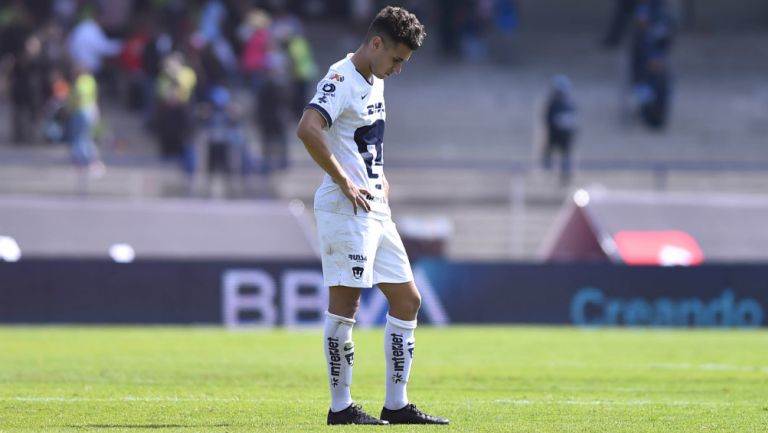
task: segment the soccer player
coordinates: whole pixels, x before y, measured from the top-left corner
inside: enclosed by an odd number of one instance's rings
[[[383,90],[385,78],[400,73],[402,66],[421,45],[426,34],[422,25],[414,15],[403,8],[385,7],[373,20],[363,42],[356,52],[333,64],[317,87],[317,92],[305,109],[296,133],[313,159],[327,173],[315,196],[314,208],[320,241],[324,282],[329,288],[329,305],[325,320],[324,341],[331,397],[331,405],[327,419],[328,424],[447,424],[448,420],[424,414],[409,402],[406,391],[415,345],[414,332],[421,300],[402,241],[392,220],[388,203],[389,185],[383,171],[383,140],[386,114]],[[379,419],[367,414],[352,400],[350,390],[354,357],[353,329],[362,289],[377,285],[389,301],[384,346],[386,369],[386,399]]]

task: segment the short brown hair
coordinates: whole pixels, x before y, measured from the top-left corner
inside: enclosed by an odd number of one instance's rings
[[[387,6],[378,13],[371,24],[366,35],[366,40],[370,40],[374,36],[382,36],[397,43],[402,43],[406,45],[412,50],[416,50],[421,46],[426,35],[424,28],[415,15],[403,8],[399,7]]]

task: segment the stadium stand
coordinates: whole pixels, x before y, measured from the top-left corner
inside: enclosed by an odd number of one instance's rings
[[[627,118],[624,100],[625,52],[603,52],[597,44],[607,12],[592,4],[584,10],[570,11],[531,1],[521,2],[521,13],[528,20],[515,36],[510,63],[502,66],[488,62],[461,63],[440,58],[435,44],[427,44],[405,68],[405,73],[387,82],[388,122],[385,161],[393,187],[392,206],[396,217],[445,216],[453,222],[453,236],[447,240],[446,255],[456,259],[534,259],[561,206],[577,188],[594,186],[633,191],[715,192],[748,194],[768,192],[768,154],[764,145],[768,128],[768,94],[765,20],[760,13],[746,14],[744,10],[765,11],[763,2],[746,0],[725,11],[719,1],[696,1],[695,22],[675,42],[673,65],[676,89],[669,129],[659,133],[649,132]],[[176,165],[158,160],[152,139],[143,131],[139,117],[108,101],[103,110],[118,138],[102,152],[108,169],[102,178],[85,180],[69,166],[67,149],[56,145],[38,144],[22,148],[0,144],[0,193],[7,195],[53,195],[125,198],[181,197],[189,193],[189,180]],[[553,176],[538,169],[535,117],[550,76],[563,72],[571,76],[578,101],[581,126],[575,149],[575,175],[569,187],[559,187]],[[312,195],[321,175],[293,136],[288,146],[292,162],[286,171],[254,180],[259,196],[272,196],[284,201],[298,198],[310,209]],[[348,39],[324,19],[307,21],[306,28],[321,69],[333,61]],[[0,118],[8,119],[8,106],[0,103]]]

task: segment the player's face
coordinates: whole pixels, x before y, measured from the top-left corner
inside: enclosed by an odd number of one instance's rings
[[[403,64],[409,60],[413,51],[405,44],[392,42],[385,42],[383,38],[374,41],[374,54],[372,60],[372,71],[373,75],[380,79],[384,79],[394,74],[399,74],[402,68]]]

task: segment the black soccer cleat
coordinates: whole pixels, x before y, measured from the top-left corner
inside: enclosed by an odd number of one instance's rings
[[[329,409],[327,420],[327,425],[343,425],[348,424],[371,425],[383,425],[390,424],[386,421],[383,421],[372,416],[363,411],[362,407],[353,403],[347,408],[338,412],[333,412]]]
[[[449,420],[444,418],[435,417],[424,413],[417,408],[412,404],[408,404],[400,410],[390,410],[385,407],[382,409],[381,416],[381,420],[387,421],[391,424],[449,424]]]

